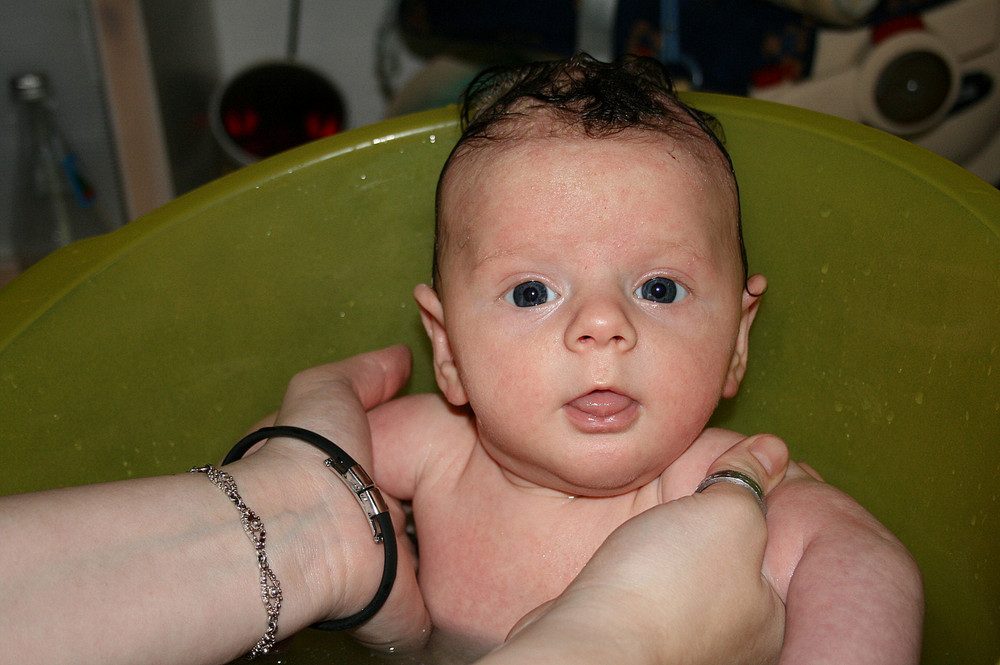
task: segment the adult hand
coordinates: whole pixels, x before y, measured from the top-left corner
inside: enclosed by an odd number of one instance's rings
[[[505,644],[481,662],[490,665],[521,662],[544,663],[759,663],[776,661],[781,646],[784,622],[784,606],[761,572],[768,530],[753,492],[734,484],[719,483],[698,494],[652,508],[625,523],[608,538],[573,583],[560,596],[522,620]],[[773,436],[760,435],[743,440],[714,463],[710,471],[739,470],[755,479],[766,493],[779,485],[789,462],[785,444]]]
[[[316,621],[349,616],[364,607],[375,594],[384,564],[384,549],[373,541],[367,519],[338,477],[324,466],[325,453],[297,439],[274,438],[245,460],[260,463],[261,467],[294,466],[287,476],[296,479],[296,490],[326,499],[325,542],[317,551],[330,553],[324,566],[310,569],[311,602],[317,606]],[[366,411],[392,398],[407,380],[412,362],[408,348],[400,345],[305,370],[292,378],[278,413],[264,424],[291,425],[314,431],[337,443],[370,473],[372,467],[370,435]],[[356,639],[377,648],[413,648],[425,641],[429,631],[429,619],[416,582],[412,552],[404,532],[406,520],[399,503],[384,494],[392,515],[399,551],[396,581],[385,606],[369,621],[352,633]]]
[[[9,661],[22,663],[84,662],[189,664],[228,662],[249,651],[267,627],[255,557],[232,501],[201,474],[178,474],[0,497],[0,532],[17,537],[0,550],[0,584],[6,601],[0,604],[0,642]],[[277,630],[278,640],[317,621],[353,615],[372,599],[381,577],[384,559],[382,546],[374,543],[367,519],[342,481],[324,465],[324,453],[298,440],[272,439],[251,455],[224,467],[238,485],[239,494],[266,527],[266,554],[284,594]],[[292,381],[276,422],[313,429],[339,444],[363,465],[372,460],[365,411],[392,396],[404,382],[410,369],[407,349],[396,347],[303,372]],[[361,630],[402,645],[422,640],[427,620],[407,553],[402,549],[396,585],[386,607]],[[393,517],[400,529],[404,522],[398,509]]]

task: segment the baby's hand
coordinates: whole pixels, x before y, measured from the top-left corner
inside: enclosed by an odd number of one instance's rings
[[[508,656],[522,649],[562,649],[575,662],[673,662],[683,653],[685,662],[770,662],[778,658],[784,629],[784,606],[761,572],[767,536],[765,521],[755,494],[745,487],[723,482],[710,486],[701,493],[654,507],[630,520],[613,533],[562,595],[529,615],[511,633]],[[709,473],[733,469],[754,478],[765,494],[781,483],[789,461],[785,443],[767,434],[743,439],[714,463]],[[566,635],[560,644],[553,644],[552,634]]]

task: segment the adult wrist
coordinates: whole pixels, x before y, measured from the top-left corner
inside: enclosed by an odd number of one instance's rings
[[[274,573],[280,581],[284,596],[277,638],[283,639],[322,617],[332,592],[331,582],[322,569],[335,555],[329,545],[329,511],[319,495],[324,491],[305,472],[295,460],[265,449],[243,460],[226,465],[221,468],[236,479],[243,499],[256,513],[267,531],[266,544],[267,555]],[[319,554],[324,555],[324,561],[319,560]],[[340,565],[334,559],[330,565]],[[294,477],[296,482],[287,482]]]
[[[359,505],[362,501],[342,480],[337,469],[327,465],[330,449],[339,450],[338,446],[320,436],[295,428],[278,428],[272,433],[283,434],[289,431],[296,437],[276,436],[268,439],[268,445],[244,459],[224,465],[223,469],[250,475],[250,481],[267,497],[268,507],[260,515],[268,530],[267,546],[285,590],[288,619],[282,621],[282,633],[286,624],[293,631],[309,625],[336,630],[351,627],[345,618],[362,619],[355,615],[364,607],[369,615],[377,609],[393,581],[384,579],[390,570],[394,578],[396,568],[394,534],[387,514],[377,516],[370,521]],[[372,530],[383,525],[388,532],[389,544],[382,543],[382,528],[376,541]],[[303,438],[327,443],[327,452],[316,448]],[[256,439],[262,439],[273,430],[262,430]],[[349,477],[353,483],[357,476],[352,473]],[[363,478],[364,470],[355,466]],[[340,458],[350,460],[345,452]],[[239,459],[238,454],[227,459]]]

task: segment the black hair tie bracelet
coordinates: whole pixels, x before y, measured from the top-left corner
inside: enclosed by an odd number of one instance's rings
[[[356,627],[369,619],[382,607],[389,595],[395,580],[397,565],[397,544],[389,510],[380,492],[364,469],[340,447],[324,437],[311,431],[291,426],[276,426],[263,428],[246,436],[235,445],[225,457],[223,465],[238,460],[256,443],[268,438],[285,437],[302,440],[324,451],[330,457],[325,462],[342,480],[352,492],[364,511],[370,522],[375,542],[383,544],[385,560],[381,582],[372,601],[359,612],[346,618],[315,623],[311,627],[326,630],[343,630]]]

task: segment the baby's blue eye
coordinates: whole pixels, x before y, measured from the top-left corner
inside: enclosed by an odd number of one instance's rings
[[[504,300],[518,307],[532,307],[550,302],[559,296],[558,294],[550,289],[540,282],[536,281],[529,281],[516,286],[504,296]]]
[[[671,279],[664,277],[654,277],[643,283],[634,293],[638,297],[656,303],[666,304],[680,301],[688,294],[687,290],[682,286]]]

